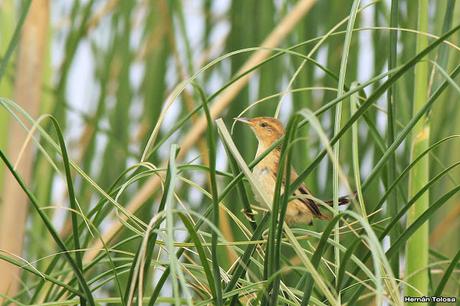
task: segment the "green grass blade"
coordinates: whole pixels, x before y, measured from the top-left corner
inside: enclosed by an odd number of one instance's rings
[[[288,240],[306,268],[312,275],[318,287],[326,297],[329,302],[333,305],[337,305],[334,295],[312,265],[310,259],[307,257],[298,241],[290,229],[286,226],[284,229],[286,236]],[[248,179],[253,187],[254,191],[264,202],[267,207],[270,207],[266,194],[262,192],[249,168],[244,161],[238,151],[231,138],[229,133],[221,119],[217,119],[217,123],[218,131],[231,150],[232,154],[242,169],[244,174]],[[274,143],[267,151],[268,152],[275,147],[278,143]],[[259,158],[253,162],[259,162]],[[259,157],[263,159],[263,154]]]
[[[71,256],[64,243],[61,239],[58,234],[55,230],[51,222],[41,209],[36,201],[35,196],[30,192],[14,169],[9,161],[0,149],[0,157],[3,161],[9,170],[13,175],[21,187],[27,195],[37,213],[39,214],[52,237],[63,253],[63,254],[70,266],[71,266],[77,277],[84,293],[83,297],[87,300],[90,305],[95,305],[91,290],[88,286],[86,280],[78,266]]]
[[[445,271],[443,276],[434,292],[433,296],[439,297],[442,296],[443,291],[447,283],[451,277],[453,272],[460,260],[460,250],[459,250],[454,257],[449,265]],[[437,304],[433,302],[429,304],[431,305],[429,306]]]
[[[214,275],[209,266],[207,257],[205,251],[197,234],[192,224],[184,214],[180,213],[179,216],[186,227],[190,236],[191,240],[194,242],[203,268],[214,299],[217,295],[215,285]]]
[[[424,268],[428,266],[429,232],[429,225],[427,222],[416,231],[407,242],[406,259],[406,275],[412,275],[407,280],[406,294],[409,296],[415,296],[420,292],[424,293],[428,292],[428,273]],[[413,115],[423,108],[424,104],[428,99],[428,62],[421,61],[415,68]],[[418,122],[414,127],[412,131],[411,150],[412,150],[411,159],[415,159],[418,155],[429,147],[430,135],[430,126],[429,119],[425,118]],[[421,189],[429,180],[429,160],[426,156],[412,169],[409,178],[409,196],[413,195]],[[421,215],[429,208],[429,194],[428,189],[411,208],[408,213],[407,226],[409,227]],[[418,30],[427,32],[428,28],[428,0],[418,0]],[[420,35],[417,37],[416,52],[420,52],[428,46],[428,38]]]
[[[237,188],[244,211],[244,213],[248,220],[254,232],[256,230],[257,226],[257,224],[254,217],[254,213],[250,205],[246,189],[242,181],[243,180],[238,180],[237,184]],[[238,167],[236,161],[232,158],[228,147],[226,145],[224,146],[228,156],[231,169],[234,177],[238,176],[239,172]]]
[[[81,208],[78,206],[73,185],[72,179],[72,175],[70,169],[70,165],[66,147],[61,130],[57,121],[52,117],[50,117],[51,120],[56,129],[60,147],[61,149],[65,173],[70,206],[73,212],[71,212],[72,232],[73,239],[75,251],[76,263],[80,271],[83,271],[82,255],[80,251],[80,238],[78,222],[76,212],[81,212]],[[81,304],[86,306],[86,302],[84,298],[81,298]],[[80,290],[84,290],[81,287]]]
[[[326,244],[329,237],[334,229],[336,225],[343,216],[339,213],[331,220],[321,236],[320,242],[318,244],[312,258],[312,264],[316,269],[318,266],[321,258],[325,252]],[[310,300],[312,291],[314,286],[312,277],[311,277],[310,273],[306,274],[304,279],[302,279],[300,283],[305,283],[304,294],[301,304],[303,306],[309,305]]]
[[[291,165],[292,155],[291,144],[294,139],[296,128],[297,128],[298,116],[295,116],[290,119],[286,129],[286,136],[281,147],[281,150],[274,196],[273,201],[272,214],[267,247],[267,257],[268,261],[267,268],[268,271],[267,276],[273,279],[269,284],[268,296],[269,298],[269,305],[277,305],[278,301],[278,294],[280,290],[280,276],[279,271],[281,267],[281,254],[283,226],[285,218],[290,195],[287,193],[281,194],[281,189],[283,185],[283,180],[286,182],[284,188],[287,189],[289,185],[291,174]],[[262,302],[266,298],[265,294]]]
[[[397,249],[401,247],[401,245],[407,241],[433,214],[453,196],[457,194],[460,190],[460,186],[457,186],[445,194],[435,202],[426,210],[406,229],[395,243],[389,249],[386,254],[390,258],[395,254]],[[423,267],[424,270],[427,267]]]
[[[83,296],[84,294],[58,279],[51,276],[47,273],[41,273],[37,270],[34,268],[32,268],[28,265],[24,265],[24,263],[20,262],[16,259],[5,255],[1,253],[0,254],[0,259],[8,262],[19,267],[24,270],[37,276],[41,278],[45,281],[47,281],[52,283],[63,288],[68,292],[72,293],[79,296]]]
[[[351,8],[349,21],[348,21],[344,44],[341,59],[337,95],[337,96],[341,96],[344,91],[345,80],[347,72],[347,67],[353,31],[358,10],[360,4],[360,0],[354,0]],[[333,206],[335,209],[334,214],[337,214],[338,209],[339,187],[339,170],[334,163],[333,170],[332,181],[333,189]],[[335,109],[334,130],[334,136],[338,134],[341,128],[342,120],[342,102],[337,104]],[[333,144],[334,159],[338,162],[340,161],[340,138]],[[335,272],[337,275],[340,265],[340,251],[336,246],[334,249]],[[334,233],[334,239],[338,244],[340,240],[339,223],[337,223]],[[341,305],[341,295],[339,290],[337,298],[337,302]],[[338,288],[340,284],[336,283],[336,288]]]
[[[224,291],[224,295],[228,293],[234,289],[237,283],[244,275],[249,263],[250,258],[256,248],[257,244],[252,244],[247,247],[244,253],[240,258],[236,267],[233,271],[232,276]],[[252,236],[250,241],[254,241],[259,240],[262,234],[265,229],[265,226],[269,220],[270,214],[265,214],[254,232]]]
[[[206,97],[200,87],[196,86],[201,99],[204,112],[206,116],[208,128],[207,129],[207,137],[209,157],[209,166],[210,168],[209,175],[213,205],[213,222],[215,227],[219,228],[219,206],[217,185],[216,178],[216,151],[215,130],[211,116],[208,107]],[[220,279],[220,268],[217,251],[217,232],[212,231],[212,245],[211,249],[212,259],[212,263],[214,278],[213,277],[215,290],[214,303],[217,305],[222,305],[222,291]]]
[[[10,59],[19,41],[20,35],[21,30],[28,13],[29,7],[30,9],[31,0],[28,0],[23,2],[23,6],[21,10],[21,14],[16,27],[14,33],[11,38],[11,40],[6,51],[5,55],[2,56],[2,59],[0,63],[0,82],[1,82],[4,75]]]
[[[388,87],[387,98],[388,126],[387,129],[387,145],[390,146],[394,143],[395,137],[395,109],[397,94],[396,92],[397,88],[395,85]],[[397,63],[397,53],[398,31],[390,31],[389,44],[389,50],[388,69],[390,70],[396,67]],[[399,0],[392,0],[391,4],[390,23],[390,27],[394,28],[399,26]],[[395,180],[396,172],[396,156],[394,151],[389,157],[387,174],[388,172],[388,182],[392,182]],[[388,199],[388,216],[393,216],[397,213],[398,209],[397,205],[398,201],[397,194],[393,192]],[[393,273],[395,277],[399,277],[399,260],[397,255],[391,262]],[[393,241],[398,237],[401,231],[401,227],[398,222],[390,234],[390,240]]]
[[[334,145],[340,138],[363,113],[395,82],[407,72],[411,68],[417,64],[420,60],[436,47],[442,43],[446,39],[460,29],[460,25],[458,25],[437,39],[421,52],[416,55],[404,65],[392,76],[384,83],[374,91],[372,95],[366,101],[347,122],[337,134],[331,139],[330,144]],[[289,191],[292,192],[296,189],[317,165],[326,154],[324,149],[314,160],[307,169],[303,171],[291,186]],[[376,177],[377,171],[373,171],[369,176],[363,186],[363,188],[366,188],[366,184]],[[377,166],[374,167],[374,170],[383,163],[387,159],[382,158]],[[412,120],[416,119],[421,119],[414,116]],[[435,98],[432,101],[430,98],[429,102],[434,102]],[[390,151],[390,147],[388,151]]]
[[[349,261],[353,253],[354,253],[361,242],[361,239],[357,239],[352,242],[351,246],[347,248],[347,250],[343,256],[342,259],[342,263],[339,269],[339,271],[337,277],[337,282],[339,286],[339,290],[343,290],[343,281],[348,261]]]

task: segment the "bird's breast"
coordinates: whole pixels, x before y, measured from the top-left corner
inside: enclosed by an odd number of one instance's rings
[[[263,176],[270,175],[270,171],[271,171],[269,167],[268,166],[265,166],[261,167],[255,167],[254,174],[257,176]]]
[[[261,165],[259,164],[254,167],[253,172],[255,178],[259,186],[269,202],[273,200],[274,191],[276,182],[276,178],[273,173],[269,166],[263,164]],[[261,204],[265,202],[259,197],[257,192],[255,192],[255,196],[257,201]]]

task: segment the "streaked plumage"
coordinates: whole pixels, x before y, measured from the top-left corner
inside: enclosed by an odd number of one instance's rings
[[[295,191],[294,196],[299,196],[299,198],[295,198],[288,202],[285,220],[288,224],[303,223],[311,224],[313,218],[328,219],[328,217],[321,212],[317,204],[313,200],[303,197],[311,194],[304,183]],[[237,120],[249,125],[258,139],[258,147],[256,157],[266,151],[273,143],[284,135],[285,131],[280,121],[274,118],[268,117],[258,117],[253,119],[245,118],[237,118]],[[254,175],[260,185],[269,198],[273,200],[280,157],[280,152],[279,148],[275,148],[256,165],[253,170]],[[291,182],[293,182],[298,176],[294,169],[291,169]],[[344,197],[340,199],[340,204],[347,204],[349,200]],[[284,186],[280,192],[284,193]],[[257,201],[262,202],[262,199],[256,199]]]

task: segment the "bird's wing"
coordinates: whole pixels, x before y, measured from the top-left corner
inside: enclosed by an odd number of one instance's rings
[[[314,215],[318,217],[321,217],[322,215],[317,204],[312,200],[304,197],[299,197],[298,200],[305,204]],[[312,195],[304,183],[302,183],[296,190],[294,193],[294,196],[308,195]],[[290,181],[291,183],[295,181],[296,180],[298,176],[296,172],[292,167],[291,170],[291,174]],[[283,180],[283,184],[285,183]]]

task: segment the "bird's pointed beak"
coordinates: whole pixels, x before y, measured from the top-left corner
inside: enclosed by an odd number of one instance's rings
[[[237,121],[239,121],[246,124],[251,125],[253,124],[249,118],[241,117],[237,118],[233,118]]]

